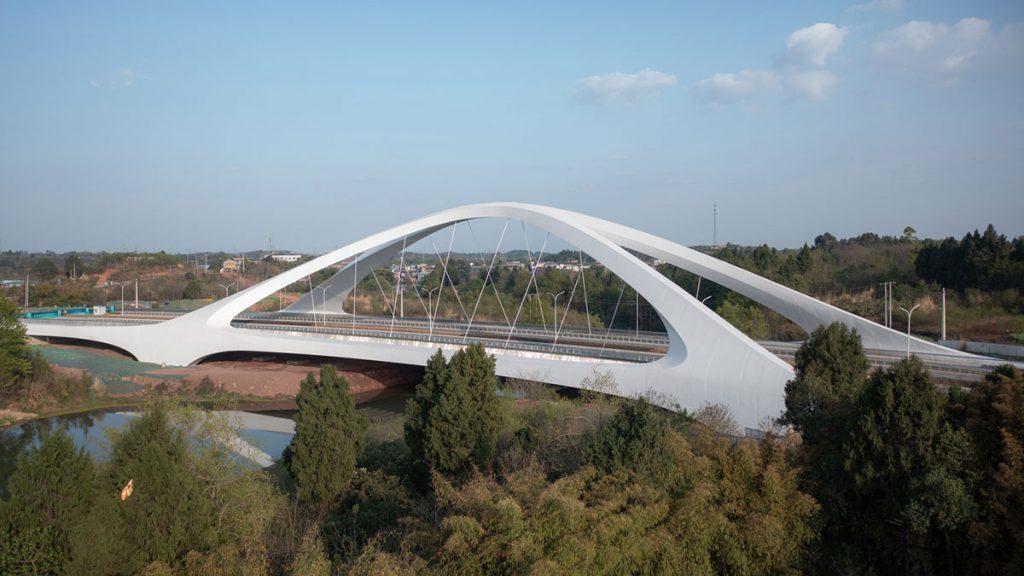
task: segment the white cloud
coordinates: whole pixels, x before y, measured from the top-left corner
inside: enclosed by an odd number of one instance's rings
[[[148,77],[136,70],[127,68],[122,68],[95,79],[90,80],[90,85],[96,88],[105,89],[116,89],[133,87],[141,80],[149,79]]]
[[[831,23],[817,23],[810,26],[797,30],[790,34],[787,41],[787,53],[797,64],[808,64],[816,66],[824,66],[827,58],[839,50],[848,31]]]
[[[913,76],[924,77],[952,78],[969,74],[1020,74],[1024,59],[1024,24],[1010,24],[995,32],[989,20],[971,17],[961,19],[953,25],[926,21],[910,21],[886,33],[875,43],[874,52],[877,59],[884,67]]]
[[[743,70],[736,73],[716,73],[712,77],[698,81],[695,86],[695,93],[698,98],[704,101],[716,103],[724,103],[748,100],[752,98],[773,92],[778,88],[779,82],[776,73],[770,70]]]
[[[827,97],[833,88],[838,82],[838,77],[830,72],[823,70],[808,70],[789,73],[785,78],[785,85],[790,92],[814,100],[821,100]]]
[[[903,9],[906,4],[905,0],[873,0],[868,2],[851,6],[848,11],[852,13],[865,12],[895,12]]]
[[[601,102],[632,101],[657,94],[660,90],[677,84],[677,79],[675,75],[649,69],[645,69],[633,74],[617,72],[589,76],[581,80],[581,84],[588,98]]]

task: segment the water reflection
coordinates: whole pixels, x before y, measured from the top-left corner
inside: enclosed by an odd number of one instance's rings
[[[110,453],[110,432],[122,429],[138,413],[118,411],[104,411],[53,417],[29,422],[0,431],[0,496],[7,498],[6,487],[7,481],[17,464],[17,458],[39,443],[46,433],[61,430],[65,430],[78,446],[83,448],[97,461],[107,460]],[[278,459],[290,442],[292,434],[281,431],[288,429],[287,425],[279,425],[268,431],[265,424],[266,416],[251,413],[237,412],[230,416],[238,416],[242,426],[239,436],[248,445],[257,449],[271,459]],[[279,416],[273,420],[283,420]],[[283,422],[290,423],[290,419]]]

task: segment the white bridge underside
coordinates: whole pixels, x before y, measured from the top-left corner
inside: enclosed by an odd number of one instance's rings
[[[71,338],[98,342],[124,349],[139,360],[169,365],[189,365],[221,352],[296,354],[387,362],[422,366],[438,347],[450,354],[461,346],[378,337],[363,337],[238,327],[230,325],[237,316],[265,298],[325,268],[350,259],[351,263],[291,307],[293,311],[313,310],[314,294],[337,310],[354,285],[374,268],[388,264],[402,249],[438,230],[469,219],[494,218],[519,220],[570,243],[605,266],[634,289],[659,313],[670,339],[667,355],[653,362],[634,363],[493,347],[487,349],[496,356],[498,375],[578,388],[597,373],[610,375],[615,381],[614,394],[629,396],[651,393],[659,404],[694,411],[709,403],[727,405],[740,426],[755,428],[783,411],[784,385],[794,375],[790,366],[732,326],[626,249],[665,261],[745,296],[785,316],[808,331],[838,321],[860,332],[865,348],[896,351],[907,349],[908,336],[676,243],[625,226],[565,210],[519,203],[491,203],[452,208],[381,232],[338,249],[184,316],[153,324],[133,326],[102,326],[30,322],[27,329],[31,336]],[[909,338],[910,351],[918,354],[970,356],[917,338]]]

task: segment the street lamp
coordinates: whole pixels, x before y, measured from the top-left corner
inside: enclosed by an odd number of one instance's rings
[[[230,287],[234,286],[238,283],[235,282],[227,285],[223,285],[219,284],[217,285],[225,290],[225,298],[227,298],[229,294],[229,291]]]
[[[428,291],[428,320],[431,326],[433,326],[434,320],[434,309],[433,305],[432,296],[435,291],[439,291],[444,286],[442,285]],[[440,305],[440,297],[438,303]]]
[[[558,320],[557,307],[557,299],[566,292],[564,290],[556,294],[547,293],[547,295],[551,296],[553,300],[553,323],[557,333],[559,324]]]
[[[706,305],[706,301],[712,298],[713,295],[708,295],[710,296],[707,296],[701,300],[701,303]]]
[[[326,291],[334,284],[330,284],[325,286],[316,286],[315,289],[321,290],[322,296],[322,306],[323,322],[325,329],[327,324],[326,311]],[[314,325],[316,316],[315,313],[315,298],[313,302],[314,320]]]
[[[904,311],[907,315],[907,358],[911,357],[910,356],[911,328],[911,319],[913,311],[921,304],[917,304],[912,307],[909,311],[901,306],[900,310]]]
[[[112,282],[112,284],[119,285],[121,289],[121,310],[120,312],[122,317],[124,314],[124,291],[126,286],[132,282],[126,281],[124,282]]]

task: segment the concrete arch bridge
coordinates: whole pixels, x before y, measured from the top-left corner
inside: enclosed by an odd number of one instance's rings
[[[531,379],[562,386],[579,387],[593,381],[595,373],[611,375],[619,395],[653,393],[661,404],[695,410],[710,402],[727,405],[740,425],[752,428],[782,412],[784,385],[794,374],[784,358],[796,345],[771,350],[752,340],[634,254],[642,254],[671,264],[747,297],[781,314],[808,331],[838,321],[860,332],[865,348],[895,358],[907,351],[956,364],[973,362],[978,358],[892,330],[690,248],[626,226],[571,211],[522,203],[487,203],[452,208],[401,224],[334,250],[198,310],[161,320],[26,320],[31,336],[69,338],[98,342],[125,350],[139,360],[170,365],[188,365],[220,353],[238,352],[312,355],[420,365],[439,347],[450,353],[471,342],[481,342],[496,356],[499,376]],[[522,222],[564,240],[606,267],[639,293],[661,318],[666,334],[645,334],[611,330],[573,330],[564,327],[564,316],[540,337],[536,327],[518,326],[521,309],[507,311],[506,323],[476,323],[473,302],[460,302],[466,317],[458,322],[414,320],[392,316],[359,319],[341,308],[349,293],[375,269],[403,257],[407,247],[444,228],[483,218]],[[286,287],[343,262],[337,272],[283,312],[255,315],[246,310]],[[657,339],[668,351],[652,357],[643,353],[645,340]],[[447,259],[442,259],[441,291],[448,285]],[[494,288],[488,284],[495,260],[492,256],[481,292]],[[528,271],[535,276],[544,249]],[[325,309],[337,310],[329,319],[316,313]]]

